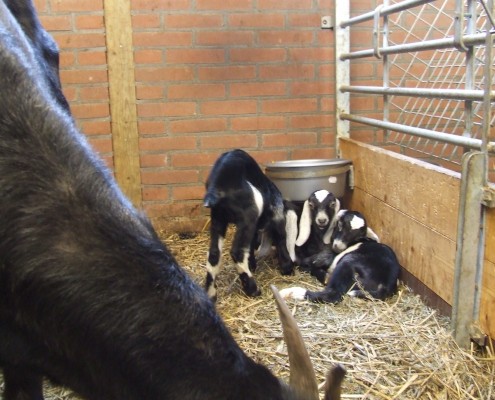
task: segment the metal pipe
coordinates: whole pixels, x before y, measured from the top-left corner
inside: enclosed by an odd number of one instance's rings
[[[482,141],[478,139],[455,135],[443,132],[439,132],[427,129],[412,127],[405,125],[383,121],[366,117],[359,116],[351,114],[340,114],[340,118],[346,120],[363,124],[379,128],[392,130],[398,132],[409,134],[415,136],[436,140],[442,142],[460,146],[475,150],[480,150],[482,143]],[[487,147],[487,151],[495,154],[495,142],[490,142]]]
[[[408,0],[389,6],[383,7],[380,11],[380,15],[387,15],[405,10],[428,3],[435,1],[436,0]],[[375,10],[361,15],[356,17],[351,18],[342,22],[338,25],[342,28],[373,19],[375,15]]]
[[[416,42],[379,48],[378,50],[380,54],[397,54],[409,52],[431,50],[451,48],[456,48],[456,42],[455,38],[445,38],[443,39],[437,39],[419,42]],[[348,60],[375,56],[375,49],[367,49],[359,51],[342,54],[340,58],[342,60]],[[462,37],[462,41],[465,46],[471,46],[484,44],[486,33],[477,33],[479,34],[466,35]]]
[[[440,89],[418,88],[404,88],[394,87],[394,88],[375,86],[352,86],[343,85],[339,88],[343,92],[366,94],[393,95],[415,97],[434,98],[471,101],[483,101],[486,95],[484,90],[451,89]],[[495,102],[495,91],[492,91],[489,95],[491,100]]]

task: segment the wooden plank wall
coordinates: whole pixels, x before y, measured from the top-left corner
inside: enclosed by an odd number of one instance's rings
[[[353,161],[355,186],[348,199],[347,207],[363,212],[372,227],[384,242],[395,249],[402,265],[407,272],[418,279],[445,302],[451,306],[454,281],[454,271],[456,247],[457,218],[460,186],[460,174],[392,152],[348,139],[342,138],[340,142],[341,156]],[[488,210],[485,259],[480,314],[480,326],[484,332],[495,339],[495,210]]]

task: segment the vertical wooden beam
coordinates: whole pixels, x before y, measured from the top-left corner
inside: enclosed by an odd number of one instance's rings
[[[132,31],[130,0],[104,0],[108,72],[109,80],[110,107],[114,158],[114,170],[116,178],[123,191],[136,206],[140,208],[142,199],[141,190],[140,168],[138,134],[136,102]]]

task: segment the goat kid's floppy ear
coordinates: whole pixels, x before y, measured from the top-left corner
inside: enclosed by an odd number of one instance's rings
[[[295,249],[297,233],[298,233],[297,224],[297,215],[295,211],[289,210],[286,214],[286,223],[285,227],[286,233],[286,245],[291,259],[294,263],[296,260]]]
[[[340,215],[340,203],[339,199],[336,199],[334,215],[323,237],[323,242],[326,244],[330,244],[333,233],[334,228]]]
[[[367,234],[366,236],[371,239],[376,241],[376,242],[380,243],[380,240],[378,235],[369,227],[367,227]]]
[[[307,199],[304,204],[299,224],[299,233],[296,242],[296,246],[302,246],[308,239],[310,235],[311,227],[311,214],[310,209],[309,202]]]

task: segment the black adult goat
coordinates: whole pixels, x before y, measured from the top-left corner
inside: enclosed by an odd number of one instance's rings
[[[288,251],[287,240],[285,208],[281,193],[278,189],[262,171],[258,164],[249,154],[242,150],[238,149],[221,154],[213,166],[206,184],[206,193],[203,204],[211,209],[210,244],[208,255],[206,283],[206,290],[211,298],[216,298],[216,286],[215,281],[221,267],[222,248],[228,224],[235,224],[236,230],[230,254],[237,266],[243,290],[249,296],[258,296],[260,292],[252,275],[256,268],[256,261],[254,252],[260,242],[258,235],[260,231],[269,237],[268,241],[273,243],[277,249],[279,265],[282,274],[291,274],[293,270],[293,261]],[[298,226],[294,225],[292,231],[296,232]]]
[[[237,399],[318,399],[317,385],[301,340],[290,338],[290,332],[296,332],[290,315],[283,314],[284,304],[280,303],[282,319],[293,325],[287,330],[288,345],[291,349],[291,362],[300,370],[310,372],[291,376],[291,386],[287,386],[241,351],[203,290],[191,280],[160,241],[148,220],[134,209],[118,188],[112,176],[90,149],[83,136],[77,130],[61,93],[54,54],[36,51],[46,45],[47,36],[39,24],[30,0],[0,0],[0,357],[0,367],[4,373],[4,400],[43,400],[42,380],[44,376],[73,389],[83,397],[90,400]],[[344,370],[338,368],[331,371],[327,396],[338,398]]]

